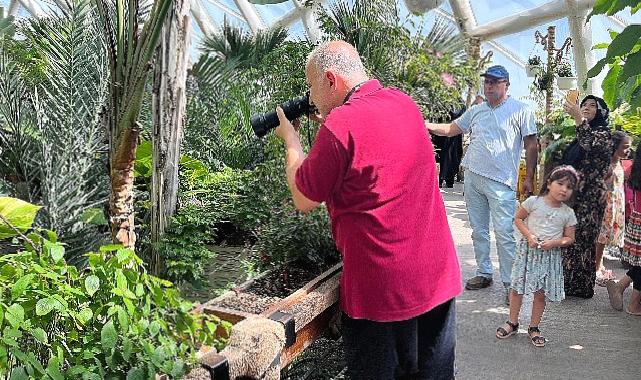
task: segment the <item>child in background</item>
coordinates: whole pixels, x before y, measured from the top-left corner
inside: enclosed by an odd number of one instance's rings
[[[510,305],[510,319],[496,331],[497,338],[504,339],[517,333],[519,325],[518,319],[524,294],[534,293],[532,313],[528,334],[535,347],[545,347],[545,339],[538,328],[545,308],[546,298],[553,302],[561,301],[565,298],[561,248],[569,246],[574,242],[576,218],[573,210],[564,203],[569,200],[578,182],[578,174],[572,166],[558,166],[550,172],[543,185],[539,195],[530,197],[522,203],[515,215],[515,224],[523,236],[520,241],[511,276]]]
[[[605,211],[600,232],[596,245],[596,284],[600,286],[605,286],[607,281],[616,279],[611,270],[607,270],[603,264],[603,255],[605,246],[610,245],[622,248],[624,244],[625,222],[625,203],[624,180],[624,171],[620,160],[626,158],[629,154],[632,141],[631,137],[622,131],[616,131],[612,134],[613,150],[610,172],[606,180],[610,190],[607,194]]]
[[[641,146],[637,146],[635,157],[631,169],[629,179],[625,182],[626,214],[625,241],[621,259],[626,262],[631,266],[628,271],[619,282],[609,281],[606,284],[612,308],[616,310],[623,310],[623,294],[626,288],[633,282],[633,290],[631,295],[627,312],[633,315],[641,316],[641,150]]]

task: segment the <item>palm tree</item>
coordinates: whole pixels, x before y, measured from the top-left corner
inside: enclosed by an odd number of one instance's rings
[[[134,230],[134,195],[133,191],[135,155],[140,128],[137,122],[149,73],[151,69],[151,61],[158,44],[163,26],[172,0],[156,0],[150,10],[144,9],[145,2],[141,0],[93,0],[97,6],[100,22],[106,42],[106,50],[109,62],[110,82],[108,88],[108,99],[102,114],[102,122],[108,133],[109,141],[109,157],[111,188],[109,207],[112,238],[126,247],[134,248],[136,236]]]

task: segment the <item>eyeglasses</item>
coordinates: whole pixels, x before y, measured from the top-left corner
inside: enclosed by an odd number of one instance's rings
[[[506,80],[485,79],[484,81],[484,85],[491,86],[493,86],[501,83],[505,83],[508,81]]]

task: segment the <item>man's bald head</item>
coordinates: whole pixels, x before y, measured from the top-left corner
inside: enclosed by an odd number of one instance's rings
[[[336,40],[323,43],[318,46],[309,54],[307,62],[307,69],[312,70],[317,75],[321,76],[330,69],[346,79],[356,79],[360,81],[367,77],[364,67],[357,50],[350,44],[344,41]]]

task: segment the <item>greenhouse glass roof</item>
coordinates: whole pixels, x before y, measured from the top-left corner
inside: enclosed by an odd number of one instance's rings
[[[525,64],[530,55],[545,55],[542,45],[536,44],[534,35],[537,30],[546,35],[548,25],[556,25],[556,42],[558,47],[572,34],[570,18],[578,12],[590,10],[595,1],[591,0],[398,0],[403,16],[425,21],[428,26],[439,16],[447,19],[456,24],[458,20],[464,20],[458,30],[481,38],[481,57],[489,51],[493,52],[492,63],[505,65],[511,75],[511,93],[520,98],[529,94],[528,88],[533,80],[525,75]],[[313,8],[345,0],[192,0],[194,56],[199,41],[205,34],[217,32],[225,21],[252,31],[263,30],[278,25],[286,26],[293,38],[307,38],[314,41],[320,38],[314,15]],[[641,12],[630,16],[629,8],[613,16],[597,16],[590,19],[591,28],[575,30],[575,38],[585,39],[587,63],[583,60],[587,69],[606,53],[602,50],[589,51],[589,47],[598,43],[610,41],[608,30],[620,31],[629,24],[641,22]],[[65,0],[0,0],[0,5],[19,17],[42,15],[65,4]],[[593,92],[600,94],[600,81],[605,72],[594,83]],[[420,7],[423,12],[418,15],[411,15],[408,8]],[[571,50],[568,57],[577,63],[576,50]],[[259,5],[250,2],[277,3]],[[580,63],[575,67],[579,69]]]

